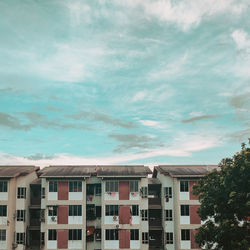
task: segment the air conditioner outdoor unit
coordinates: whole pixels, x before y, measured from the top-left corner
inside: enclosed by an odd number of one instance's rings
[[[15,243],[12,243],[12,247],[13,249],[17,248],[18,244],[17,246],[17,243],[13,242]]]
[[[57,220],[57,218],[53,216],[52,215],[51,220],[54,222],[58,221]]]
[[[116,227],[116,229],[119,229],[119,224],[117,224]]]
[[[118,220],[117,216],[113,216],[113,221],[117,221]]]

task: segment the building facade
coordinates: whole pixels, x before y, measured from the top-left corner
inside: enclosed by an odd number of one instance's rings
[[[192,194],[193,185],[197,183],[197,181],[210,171],[218,166],[214,165],[163,165],[161,166],[155,166],[153,174],[153,178],[159,180],[162,185],[161,190],[162,208],[163,218],[162,216],[163,229],[164,249],[172,250],[179,249],[187,250],[188,249],[199,249],[198,245],[195,242],[195,233],[202,223],[198,214],[197,211],[200,205],[198,198]]]
[[[41,208],[41,244],[44,249],[89,249],[94,250],[105,249],[109,250],[114,249],[137,249],[148,250],[148,219],[146,216],[148,213],[148,174],[152,173],[148,167],[142,166],[51,166],[41,171],[41,191],[42,195]]]
[[[20,250],[24,249],[27,244],[28,235],[29,231],[28,231],[30,220],[29,208],[30,204],[30,183],[37,179],[37,172],[39,168],[32,166],[0,166],[0,249],[16,249]]]
[[[194,239],[197,230],[202,223],[197,213],[200,204],[197,198],[192,193],[193,185],[207,173],[218,166],[196,165],[164,165],[155,167],[151,178],[152,170],[142,165],[85,166],[71,166],[49,166],[39,171],[39,167],[29,166],[0,166],[0,249],[65,249],[104,250],[123,249],[160,250],[199,249]]]

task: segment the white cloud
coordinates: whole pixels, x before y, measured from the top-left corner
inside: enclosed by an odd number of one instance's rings
[[[243,30],[236,30],[234,31],[233,31],[231,35],[239,50],[240,49],[250,49],[250,39],[248,34]]]
[[[140,123],[145,126],[156,128],[158,129],[166,127],[163,125],[163,124],[157,121],[149,120],[139,120]]]
[[[148,95],[147,91],[140,91],[136,93],[132,100],[134,102],[140,101],[144,100],[147,95]]]
[[[249,78],[250,76],[250,70],[249,72],[250,64],[250,35],[246,32],[243,30],[239,29],[234,31],[233,31],[231,35],[237,47],[241,52],[240,54],[239,52],[237,59],[235,63],[234,69],[235,75],[240,77],[243,78]]]
[[[170,0],[158,0],[154,1],[148,0],[125,0],[127,1],[120,0],[119,3],[133,8],[139,6],[143,7],[144,11],[149,17],[151,16],[158,19],[162,21],[173,23],[180,27],[184,31],[189,29],[191,27],[199,25],[202,19],[210,17],[217,14],[228,13],[237,15],[241,13],[246,6],[248,1],[230,0],[191,0],[175,1],[175,3]]]
[[[160,156],[182,157],[186,157],[190,156],[194,152],[201,151],[207,149],[219,146],[222,142],[221,138],[214,134],[212,135],[206,132],[206,133],[187,134],[183,133],[178,136],[172,143],[173,146],[162,148],[158,148],[146,151],[141,153],[119,154],[103,157],[93,157],[77,156],[66,154],[57,154],[52,157],[45,158],[38,160],[32,160],[32,159],[19,156],[12,155],[4,153],[0,153],[0,160],[2,165],[35,165],[43,167],[50,165],[89,165],[122,164],[139,160],[147,159]]]
[[[164,85],[157,88],[152,88],[149,92],[149,90],[138,91],[132,98],[131,101],[134,102],[146,101],[147,102],[160,102],[166,100],[174,95],[175,91],[174,90],[171,86],[167,85]]]
[[[177,76],[179,73],[183,71],[183,66],[187,63],[188,55],[186,52],[185,54],[176,60],[170,63],[165,66],[164,65],[164,69],[162,69],[156,72],[150,73],[149,76],[150,79],[164,79],[164,80],[168,78],[169,77],[173,76]]]

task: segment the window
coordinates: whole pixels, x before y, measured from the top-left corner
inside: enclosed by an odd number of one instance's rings
[[[41,198],[45,198],[45,187],[42,187],[41,192]]]
[[[57,182],[55,181],[50,181],[49,184],[49,192],[57,192]]]
[[[18,187],[18,191],[17,196],[18,199],[25,199],[26,197],[26,188],[24,187]]]
[[[102,192],[102,189],[101,184],[96,184],[96,187],[95,192],[96,196],[100,196]]]
[[[41,222],[45,222],[45,209],[41,209],[40,212],[40,218]]]
[[[95,240],[97,241],[101,241],[101,229],[95,229]]]
[[[45,244],[45,233],[43,232],[41,232],[40,240],[41,244],[41,246],[44,246]]]
[[[86,219],[89,220],[95,220],[96,218],[95,209],[95,205],[93,204],[87,204],[86,207]]]
[[[131,208],[130,214],[133,216],[139,216],[139,206],[137,205],[132,205]]]
[[[48,208],[48,216],[57,216],[57,206],[51,206],[49,207]]]
[[[130,192],[138,192],[138,181],[130,181]]]
[[[82,192],[82,182],[80,181],[70,181],[69,184],[69,192]]]
[[[101,208],[103,207],[99,206],[94,207],[96,208],[96,216],[97,218],[101,218],[102,214],[101,213]]]
[[[189,205],[181,205],[181,216],[189,216]]]
[[[69,240],[82,240],[82,230],[80,229],[69,229]]]
[[[17,217],[16,215],[17,221],[25,221],[25,210],[18,210],[16,211]]]
[[[117,216],[119,215],[118,206],[119,205],[106,205],[105,208],[105,215],[108,216]]]
[[[141,190],[141,194],[142,198],[147,198],[148,196],[148,187],[142,187]]]
[[[7,205],[0,205],[0,217],[6,217],[7,215]]]
[[[172,187],[165,187],[164,189],[164,193],[166,198],[172,198]]]
[[[105,232],[105,240],[118,240],[118,230],[116,229],[106,229]]]
[[[118,192],[118,182],[116,181],[107,181],[105,187],[106,187],[105,191],[109,193],[112,192]]]
[[[69,216],[82,216],[82,206],[80,205],[69,205]]]
[[[130,232],[130,240],[139,240],[139,229],[131,229]]]
[[[182,229],[181,232],[181,240],[190,240],[190,230],[188,229]]]
[[[24,246],[25,242],[25,233],[16,233],[16,243],[19,244],[23,244]]]
[[[7,183],[7,181],[0,181],[0,192],[8,192]]]
[[[95,184],[87,184],[86,187],[86,194],[89,195],[94,195],[95,189]]]
[[[48,232],[48,240],[52,240],[56,241],[57,239],[57,233],[55,229],[49,229]]]
[[[173,233],[171,232],[166,232],[165,236],[166,234],[166,244],[173,244]]]
[[[142,244],[148,244],[149,243],[148,236],[148,232],[142,232]]]
[[[172,214],[172,210],[165,210],[165,221],[172,221],[173,219]]]
[[[6,230],[2,230],[4,229],[0,230],[0,241],[6,241]]]
[[[142,221],[148,221],[148,210],[141,210],[141,213]]]
[[[188,181],[180,181],[180,191],[183,192],[188,192],[189,190],[188,185]]]

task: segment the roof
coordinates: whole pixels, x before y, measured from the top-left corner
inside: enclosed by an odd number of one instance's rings
[[[7,165],[3,166],[4,165],[0,166],[0,177],[11,178],[17,177],[20,176],[24,176],[34,171],[39,170],[39,167],[33,166],[28,166],[16,165],[11,166]]]
[[[127,177],[125,176],[142,177],[147,176],[147,175],[152,173],[152,172],[149,168],[142,165],[86,165],[58,165],[56,166],[50,166],[45,168],[41,170],[41,173],[40,177],[48,178],[59,177],[57,178],[74,177],[89,177],[94,174],[98,177]]]
[[[158,179],[154,178],[149,178],[148,180],[148,184],[151,185],[161,185],[161,183]]]
[[[203,176],[212,170],[218,168],[218,166],[216,165],[159,165],[154,168],[154,172],[153,177],[156,177],[156,172],[158,172],[162,174],[171,176],[172,177],[201,177]]]
[[[42,179],[38,178],[34,180],[29,184],[32,185],[41,185],[41,180]]]

